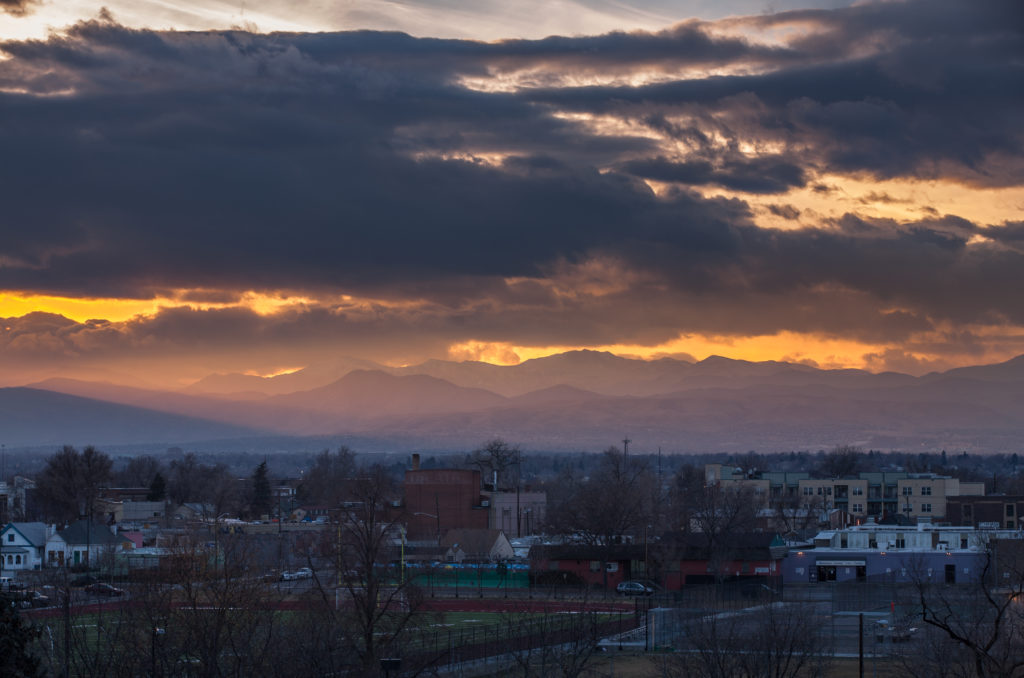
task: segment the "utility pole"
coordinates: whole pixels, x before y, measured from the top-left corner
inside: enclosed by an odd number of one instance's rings
[[[70,608],[71,602],[70,598],[71,594],[67,569],[64,569],[63,576],[63,588],[62,592],[63,596],[64,618],[64,645],[63,650],[64,658],[63,674],[64,678],[69,678],[70,674],[70,658],[71,636],[71,612]]]
[[[516,497],[516,505],[517,525],[516,536],[517,538],[521,537],[521,521],[520,498],[521,476],[521,451],[517,449],[517,474]]]

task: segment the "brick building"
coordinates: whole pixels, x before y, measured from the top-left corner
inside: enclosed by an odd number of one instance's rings
[[[1021,529],[1021,512],[1024,508],[1024,495],[992,495],[990,496],[955,496],[946,498],[946,519],[953,524],[971,526],[977,528],[990,527],[1006,529]]]
[[[479,470],[448,469],[420,469],[419,464],[419,455],[414,453],[412,468],[405,473],[404,486],[404,512],[406,517],[408,538],[413,541],[440,540],[449,529],[488,529],[489,501],[481,494],[481,474]]]

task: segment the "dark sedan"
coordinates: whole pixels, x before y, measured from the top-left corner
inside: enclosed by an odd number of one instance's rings
[[[124,595],[124,591],[105,583],[96,583],[86,586],[84,590],[91,595],[110,597],[119,597]]]

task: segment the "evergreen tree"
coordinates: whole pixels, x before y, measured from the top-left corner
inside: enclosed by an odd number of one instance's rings
[[[162,474],[158,471],[153,478],[147,496],[147,501],[164,501],[166,498],[166,481]]]
[[[253,515],[258,516],[270,513],[272,500],[272,493],[268,475],[267,462],[264,460],[255,470],[252,477],[252,490],[250,506],[250,510]]]
[[[0,675],[13,678],[42,678],[41,660],[30,651],[30,647],[40,635],[41,629],[35,626],[23,624],[17,609],[5,600],[0,605]]]

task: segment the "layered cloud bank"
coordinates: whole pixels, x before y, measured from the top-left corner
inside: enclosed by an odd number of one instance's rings
[[[1024,105],[1024,36],[1018,4],[928,0],[685,22],[660,31],[482,42],[379,32],[287,33],[158,31],[127,28],[106,14],[38,40],[0,42],[0,185],[4,186],[0,287],[11,295],[0,332],[1,358],[15,374],[95,365],[141,374],[159,363],[169,367],[155,378],[223,369],[266,369],[342,353],[398,363],[451,355],[509,361],[561,347],[610,347],[638,355],[723,352],[738,345],[751,356],[912,371],[999,359],[1024,352],[1024,249]],[[102,298],[94,316],[63,312],[61,302]],[[13,302],[28,298],[48,299],[31,315]]]

